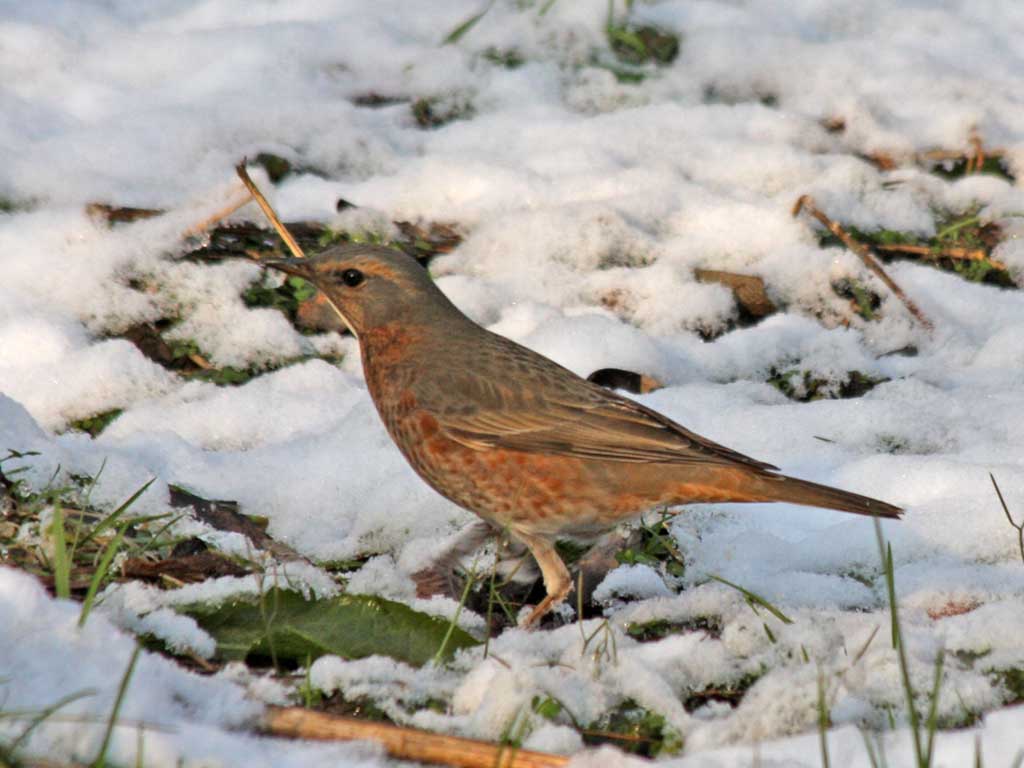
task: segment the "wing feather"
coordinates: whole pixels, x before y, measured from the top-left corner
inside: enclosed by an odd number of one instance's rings
[[[739,464],[762,470],[771,470],[776,468],[727,448],[692,432],[657,412],[573,375],[572,387],[557,388],[545,386],[511,388],[494,382],[466,381],[474,375],[467,372],[458,377],[463,385],[456,388],[474,394],[471,402],[461,401],[458,407],[437,415],[442,429],[452,439],[474,450],[494,448],[638,463],[690,464],[694,463]]]

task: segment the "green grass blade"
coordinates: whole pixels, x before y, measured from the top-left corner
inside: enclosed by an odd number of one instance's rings
[[[937,656],[927,724],[927,737],[925,755],[925,766],[931,766],[933,755],[934,738],[937,728],[937,714],[940,688],[943,677],[944,653],[941,649]]]
[[[67,545],[63,509],[59,504],[54,506],[51,528],[53,539],[53,573],[55,594],[59,598],[70,599],[70,579],[71,561]]]
[[[144,751],[144,741],[145,729],[140,725],[137,730],[136,759],[136,768],[145,768]]]
[[[455,44],[479,22],[490,10],[494,4],[494,0],[490,0],[485,8],[481,11],[471,16],[453,29],[443,40],[442,45]]]
[[[717,581],[738,591],[745,597],[748,602],[761,606],[785,624],[794,624],[793,620],[764,598],[756,593],[714,574],[709,573],[708,577],[713,580]]]
[[[40,711],[16,739],[5,747],[9,755],[14,755],[35,729],[66,705],[79,699],[94,695],[97,692],[93,689],[87,689],[67,695]]]
[[[878,759],[867,732],[861,727],[859,731],[863,741],[864,746],[871,768],[880,768]]]
[[[974,215],[953,222],[939,232],[935,236],[935,240],[940,241],[950,238],[965,227],[977,225],[980,223],[980,216]]]
[[[485,625],[487,628],[487,635],[484,643],[483,658],[486,659],[489,655],[489,647],[492,631],[492,624],[493,612],[497,587],[497,567],[498,563],[496,558],[491,570],[491,574],[489,582],[487,609],[485,619]]]
[[[876,625],[865,643],[859,651],[854,656],[850,667],[856,666],[866,653],[880,629],[880,625]]]
[[[84,545],[108,528],[113,527],[117,522],[121,515],[131,507],[134,503],[155,481],[157,477],[153,477],[142,486],[115,510],[94,526],[84,538],[79,542],[79,546]]]
[[[140,556],[148,552],[173,525],[182,519],[188,516],[187,512],[172,516],[167,522],[151,535],[139,553]]]
[[[106,764],[106,757],[119,712],[137,661],[141,651],[141,646],[136,645],[120,683],[112,709],[109,717],[101,746],[96,758],[93,762],[91,768],[104,768]]]
[[[891,621],[891,644],[894,649],[898,649],[900,641],[900,628],[898,622],[898,616],[895,608],[896,602],[894,572],[894,563],[892,554],[891,545],[887,545],[887,551],[884,555],[884,575],[887,587],[888,598],[891,609],[890,613]]]
[[[267,596],[267,591],[263,590],[261,585],[259,597],[259,604],[261,620],[263,624],[264,633],[267,646],[269,650],[273,667],[275,670],[279,670],[278,658],[272,626],[277,617],[280,606],[280,590],[275,587],[272,591],[273,595],[273,610],[268,612],[266,604]],[[276,571],[275,573],[275,584],[276,582]]]
[[[472,587],[476,579],[476,572],[479,555],[474,560],[471,570],[468,576],[458,605],[455,613],[448,625],[447,630],[438,649],[433,660],[434,665],[439,665],[444,658],[445,652],[457,625],[461,612],[467,601]]]
[[[78,624],[80,627],[84,625],[92,608],[98,589],[105,577],[113,559],[124,539],[126,526],[122,525],[104,550],[97,567],[93,574],[88,590],[82,605]]]
[[[830,721],[830,717],[827,705],[825,692],[826,688],[825,678],[823,670],[819,666],[818,673],[818,726],[822,768],[830,768],[830,761],[827,737],[827,733]]]
[[[894,564],[891,545],[884,541],[879,517],[875,517],[876,535],[881,559],[883,563],[891,614],[893,638],[893,645],[897,652],[902,685],[906,700],[908,717],[913,743],[916,765],[920,768],[926,768],[928,764],[924,762],[924,754],[921,737],[920,720],[915,705],[915,696],[909,673],[909,664],[903,639],[897,606],[894,573]]]
[[[87,489],[82,503],[83,507],[89,505],[92,493],[101,477],[107,465],[107,459],[104,457],[96,474],[90,478],[88,487]]]

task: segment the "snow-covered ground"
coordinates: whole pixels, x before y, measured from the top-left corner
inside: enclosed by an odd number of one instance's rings
[[[254,264],[181,262],[183,232],[230,197],[238,160],[273,151],[303,170],[266,189],[284,219],[379,230],[395,220],[456,222],[466,240],[430,267],[442,289],[474,319],[582,373],[613,366],[655,375],[666,387],[639,399],[702,434],[793,473],[906,506],[905,520],[887,526],[913,679],[919,692],[930,688],[936,653],[946,653],[939,721],[971,728],[939,737],[936,764],[966,765],[980,737],[986,766],[1009,765],[1024,742],[1024,712],[1006,708],[1005,672],[1024,669],[1024,563],[987,476],[992,471],[1017,519],[1024,519],[1024,309],[1021,295],[906,261],[889,271],[937,326],[928,334],[848,250],[821,247],[810,219],[791,217],[792,202],[808,193],[832,216],[853,227],[935,235],[935,211],[978,210],[1006,233],[994,255],[1024,282],[1024,197],[1016,184],[984,174],[947,182],[912,161],[928,149],[968,150],[974,132],[1018,175],[1024,172],[1024,6],[1017,2],[723,2],[684,0],[636,4],[630,15],[681,34],[679,58],[636,83],[620,83],[607,68],[606,1],[499,2],[454,46],[440,42],[486,3],[203,0],[85,3],[40,0],[0,4],[0,197],[13,210],[0,214],[0,448],[41,454],[5,464],[42,488],[55,472],[93,474],[106,464],[92,501],[115,505],[155,474],[135,513],[166,512],[170,482],[270,519],[270,533],[315,560],[374,554],[349,586],[450,614],[452,601],[416,602],[409,572],[471,517],[424,487],[389,442],[364,388],[354,340],[301,337],[276,310],[247,308],[239,296],[261,273]],[[818,764],[818,684],[825,681],[834,765],[869,765],[858,728],[883,729],[889,766],[913,760],[872,521],[787,505],[704,505],[676,517],[671,528],[688,567],[678,584],[643,566],[622,567],[604,587],[616,653],[595,653],[574,623],[553,631],[509,631],[441,668],[324,657],[312,666],[314,685],[372,698],[401,721],[492,740],[525,716],[528,748],[578,751],[577,732],[529,713],[534,697],[556,696],[581,724],[595,721],[627,698],[663,717],[687,744],[677,765]],[[133,646],[127,627],[173,636],[202,655],[209,638],[169,613],[156,589],[112,588],[82,631],[76,605],[51,599],[30,576],[0,567],[0,735],[22,731],[4,712],[38,711],[73,693],[93,689],[33,733],[29,750],[59,759],[92,759]],[[237,730],[285,690],[236,668],[203,679],[152,653],[141,654],[110,751],[116,764],[174,764],[275,765],[382,763],[372,748],[275,743]],[[214,366],[269,365],[315,351],[344,355],[338,368],[316,359],[263,375],[236,389],[182,380],[115,335],[132,325],[174,315],[176,338],[194,341]],[[772,371],[793,368],[839,383],[850,370],[889,380],[856,399],[794,403],[766,382]],[[738,312],[730,291],[695,279],[695,267],[761,276],[780,312],[751,327],[730,330]],[[166,216],[112,229],[85,214],[91,201],[171,209]],[[624,633],[626,623],[709,619],[719,627],[642,644]],[[878,320],[862,321],[830,287],[843,277],[861,281],[883,296]],[[463,118],[428,131],[416,126],[407,99],[473,107]],[[691,693],[757,678],[738,706],[683,707]],[[789,615],[792,625],[758,613],[710,572],[756,591]],[[96,439],[66,429],[74,421],[118,408],[125,412]],[[417,696],[451,702],[447,713],[398,706]],[[516,50],[526,63],[509,70],[482,54]],[[374,108],[356,104],[370,94],[407,100]],[[896,170],[880,171],[868,155],[895,158]],[[308,567],[302,577],[319,590],[327,576]],[[604,751],[583,759],[610,766],[620,759]],[[339,197],[360,207],[335,214]],[[235,218],[261,219],[252,206]]]

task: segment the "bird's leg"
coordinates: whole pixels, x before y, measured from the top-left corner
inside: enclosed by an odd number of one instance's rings
[[[452,581],[452,573],[455,566],[461,558],[477,549],[489,538],[495,534],[495,529],[491,524],[483,520],[477,520],[453,538],[447,548],[428,565],[410,576],[416,584],[417,597],[424,598],[439,593],[453,596]]]
[[[547,595],[520,624],[523,629],[533,625],[543,616],[565,599],[571,588],[572,584],[568,570],[558,554],[552,542],[545,538],[524,533],[514,529],[511,534],[529,548],[541,571]]]

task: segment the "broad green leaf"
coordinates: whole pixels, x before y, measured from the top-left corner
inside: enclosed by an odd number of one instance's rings
[[[434,658],[444,642],[450,626],[448,621],[417,612],[403,604],[367,595],[342,595],[334,598],[307,600],[295,591],[273,589],[260,598],[253,596],[214,606],[200,604],[179,608],[180,612],[192,617],[217,641],[217,657],[227,660],[242,660],[251,655],[305,663],[307,659],[332,654],[351,659],[383,654],[414,665],[421,665]],[[479,644],[470,635],[454,626],[445,646],[445,656],[449,657],[458,649]]]

